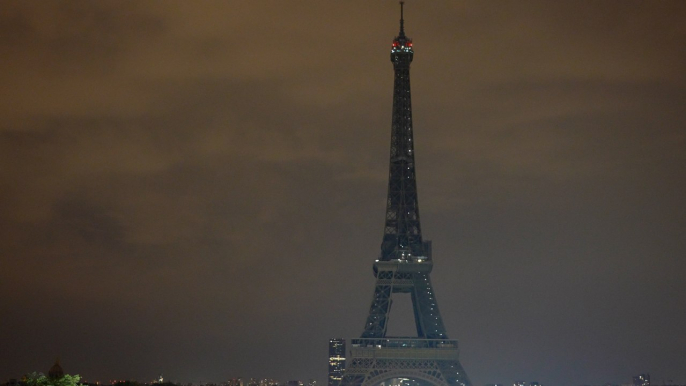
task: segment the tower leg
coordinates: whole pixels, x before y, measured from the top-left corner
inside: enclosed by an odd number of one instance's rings
[[[376,338],[385,336],[387,328],[387,323],[391,306],[391,297],[393,290],[393,272],[387,271],[382,271],[377,274],[377,279],[372,302],[370,308],[369,315],[367,319],[362,337],[365,338]]]

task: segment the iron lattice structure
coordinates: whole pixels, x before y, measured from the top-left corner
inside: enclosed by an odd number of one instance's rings
[[[370,310],[361,339],[352,339],[349,362],[339,386],[373,386],[399,379],[413,385],[462,386],[472,386],[459,361],[458,341],[448,339],[429,276],[432,269],[431,243],[422,239],[415,169],[410,84],[410,66],[414,54],[411,39],[404,33],[403,5],[401,1],[400,33],[393,41],[391,56],[395,74],[394,79],[393,109],[388,194],[384,232],[380,256],[374,265],[376,283]],[[393,338],[386,335],[393,293],[409,293],[412,301],[417,338]]]

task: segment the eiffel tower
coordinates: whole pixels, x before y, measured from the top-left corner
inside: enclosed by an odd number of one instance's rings
[[[422,240],[417,193],[413,143],[410,80],[410,64],[413,58],[412,40],[404,33],[403,2],[401,3],[400,33],[393,41],[390,58],[395,69],[388,195],[384,233],[380,255],[373,265],[376,283],[373,297],[362,338],[351,340],[350,360],[338,386],[429,386],[472,386],[459,360],[458,342],[448,338],[429,277],[433,266],[430,241]],[[392,302],[391,296],[396,293],[409,293],[412,301],[417,337],[387,337],[387,328]]]

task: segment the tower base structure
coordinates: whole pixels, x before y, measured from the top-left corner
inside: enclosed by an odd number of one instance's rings
[[[351,339],[350,360],[339,386],[468,386],[472,386],[459,360],[458,340],[440,339],[402,338],[389,338],[367,339]]]

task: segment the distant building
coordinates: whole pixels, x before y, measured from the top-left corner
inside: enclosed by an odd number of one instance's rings
[[[633,385],[636,386],[650,386],[650,377],[649,373],[645,373],[647,374],[640,374],[636,376],[633,377]]]
[[[524,381],[515,381],[513,384],[513,386],[526,386],[526,382]]]
[[[346,351],[346,347],[345,339],[337,338],[333,338],[329,340],[328,386],[337,386],[341,380],[346,366],[345,355]]]
[[[48,377],[52,379],[60,379],[64,376],[64,372],[59,362],[59,359],[60,358],[56,359],[55,363],[50,369],[48,373]]]
[[[228,386],[244,386],[243,379],[239,377],[239,378],[228,379]]]
[[[273,379],[269,378],[264,378],[266,379],[261,379],[259,382],[259,386],[278,386],[279,384],[279,382]]]

